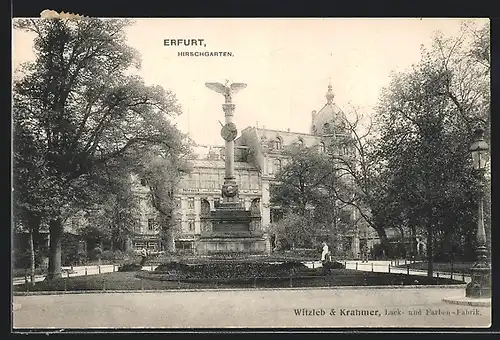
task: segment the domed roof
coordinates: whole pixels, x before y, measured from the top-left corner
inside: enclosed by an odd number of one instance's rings
[[[342,110],[333,102],[335,96],[332,90],[332,86],[329,84],[326,96],[327,102],[323,108],[317,113],[313,119],[312,125],[312,129],[313,133],[319,135],[328,134],[332,131],[337,131],[344,128],[345,122],[346,117]]]

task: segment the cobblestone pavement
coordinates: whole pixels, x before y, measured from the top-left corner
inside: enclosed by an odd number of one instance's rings
[[[127,328],[250,328],[354,327],[489,327],[491,318],[491,308],[458,306],[443,302],[442,298],[464,295],[464,288],[433,287],[409,288],[339,288],[324,289],[238,290],[206,291],[174,291],[131,293],[112,293],[14,296],[13,327],[18,328],[94,328],[98,327]]]

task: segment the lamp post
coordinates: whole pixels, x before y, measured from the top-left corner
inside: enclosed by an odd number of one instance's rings
[[[471,281],[466,288],[466,297],[475,298],[491,298],[491,288],[490,265],[488,257],[488,251],[486,247],[486,237],[483,218],[484,179],[488,157],[488,145],[484,140],[484,130],[481,126],[477,126],[474,135],[474,140],[470,148],[474,170],[479,180],[478,197],[478,209],[477,232],[476,236],[477,240],[476,255],[476,261],[471,270]]]

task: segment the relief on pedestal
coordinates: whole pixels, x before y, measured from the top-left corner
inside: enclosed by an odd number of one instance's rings
[[[256,198],[252,200],[250,208],[251,214],[252,217],[256,217],[261,215],[260,210],[260,199],[258,198]]]
[[[201,211],[200,215],[201,225],[201,232],[211,232],[212,230],[212,222],[210,221],[211,213],[210,203],[206,199],[202,199],[201,202]]]
[[[207,233],[212,232],[212,222],[209,220],[205,220],[201,221],[201,232],[203,233]]]
[[[209,201],[205,199],[201,199],[201,217],[210,217],[210,214],[211,210]]]
[[[252,220],[250,224],[250,231],[253,232],[259,232],[261,229],[261,219],[260,204],[260,200],[261,199],[257,198],[252,200],[250,208],[250,212]]]

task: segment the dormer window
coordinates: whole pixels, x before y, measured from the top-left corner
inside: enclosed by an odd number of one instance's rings
[[[325,153],[325,148],[326,150],[324,142],[320,142],[318,145],[318,152],[321,153]]]
[[[304,142],[300,137],[297,142],[297,144],[299,147],[303,147],[304,146]]]
[[[323,129],[324,133],[328,133],[330,129],[330,125],[329,123],[325,123],[323,126]]]
[[[144,178],[140,180],[141,185],[143,186],[147,186],[147,182],[146,179],[145,180]]]
[[[274,145],[275,149],[280,150],[282,149],[282,141],[280,137],[277,137],[275,141],[274,140]]]

